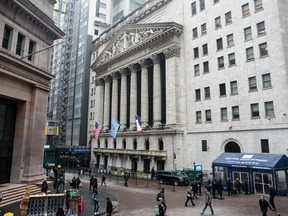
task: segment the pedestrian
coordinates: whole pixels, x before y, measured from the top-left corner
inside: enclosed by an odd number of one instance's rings
[[[249,187],[249,186],[247,181],[244,181],[243,185],[243,189],[246,195],[248,195]]]
[[[128,187],[128,184],[129,176],[125,171],[124,178],[124,186],[127,187]]]
[[[106,208],[106,216],[112,216],[112,214],[113,208],[112,203],[109,197],[107,197],[106,200],[107,201]]]
[[[162,187],[160,191],[157,195],[156,201],[157,200],[158,202],[161,198],[161,202],[164,206],[164,214],[166,212],[167,208],[167,206],[165,200],[165,191],[164,186],[163,189]]]
[[[259,204],[262,214],[262,216],[267,216],[267,212],[269,206],[270,209],[272,209],[269,203],[265,200],[264,196],[261,196],[259,200]]]
[[[41,192],[45,193],[46,195],[48,190],[48,185],[46,179],[43,179],[43,181],[41,187]]]
[[[94,192],[92,197],[94,204],[94,215],[95,215],[99,214],[99,210],[98,212],[100,206],[99,205],[100,197],[98,191],[99,190],[95,190],[95,192]]]
[[[193,180],[191,184],[191,188],[193,192],[192,194],[193,194],[192,200],[193,199],[197,198],[198,186],[196,182],[196,181]]]
[[[187,207],[189,206],[187,205],[189,201],[190,200],[192,204],[192,206],[196,206],[195,205],[193,201],[193,193],[192,188],[190,185],[187,190],[186,196],[187,198],[185,204],[186,208]]]
[[[154,167],[152,167],[151,172],[151,179],[152,181],[155,175],[155,171]]]
[[[237,177],[234,183],[234,187],[236,188],[237,192],[237,193],[241,194],[241,184],[238,178]]]
[[[101,186],[104,184],[106,188],[106,177],[103,173],[102,175],[101,182]]]
[[[229,196],[233,195],[232,194],[233,184],[231,180],[229,179],[231,178],[227,178],[226,183],[228,195]]]
[[[157,216],[164,216],[165,214],[166,209],[165,208],[164,204],[161,202],[163,202],[162,198],[159,198],[158,201],[157,205],[154,207],[154,215]]]
[[[274,201],[275,196],[277,196],[277,191],[271,186],[273,185],[268,184],[269,190],[269,202],[272,208],[272,211],[276,211],[276,209]]]
[[[216,194],[217,186],[217,182],[216,178],[213,178],[212,183],[212,189],[213,199],[216,199]]]
[[[79,188],[81,181],[79,177],[77,177],[76,182],[76,189],[79,190]]]
[[[222,196],[223,188],[222,184],[222,180],[220,179],[218,179],[217,182],[217,191],[220,197],[219,199],[223,200],[221,199],[223,199]]]
[[[97,177],[94,177],[92,184],[93,190],[93,192],[97,190],[98,190],[98,182]]]
[[[74,176],[71,181],[71,183],[72,189],[76,189],[77,184],[76,183],[76,177]]]
[[[65,216],[65,213],[62,207],[58,207],[58,209],[56,213],[56,216]]]
[[[89,189],[90,191],[93,186],[93,183],[94,177],[93,174],[90,178],[89,184],[90,183],[89,185]]]
[[[206,187],[205,189],[205,205],[203,209],[202,210],[201,214],[205,214],[204,213],[206,209],[208,205],[209,206],[211,211],[211,215],[214,215],[214,212],[212,206],[212,198],[210,193]]]

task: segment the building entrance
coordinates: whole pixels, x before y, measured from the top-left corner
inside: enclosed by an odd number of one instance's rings
[[[6,99],[0,97],[0,174],[1,172],[0,179],[0,184],[7,183],[11,182],[10,181],[11,168],[12,160],[13,149],[14,137],[15,126],[17,107],[17,102]]]

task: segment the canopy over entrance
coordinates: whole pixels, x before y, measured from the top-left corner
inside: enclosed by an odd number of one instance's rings
[[[277,170],[281,170],[288,169],[288,158],[286,155],[282,154],[263,154],[243,153],[223,153],[216,159],[212,162],[212,166],[225,167],[237,167],[255,169]]]

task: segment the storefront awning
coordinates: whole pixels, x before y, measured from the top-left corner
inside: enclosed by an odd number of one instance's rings
[[[286,155],[282,154],[267,154],[239,153],[223,153],[216,159],[212,162],[212,166],[227,167],[237,167],[255,169],[280,170],[287,169],[288,169],[288,159]]]

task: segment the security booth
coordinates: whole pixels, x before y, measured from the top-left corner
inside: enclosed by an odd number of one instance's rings
[[[212,162],[212,168],[213,176],[217,179],[221,178],[221,179],[225,180],[228,178],[234,182],[237,178],[241,183],[248,183],[248,189],[250,193],[268,194],[268,184],[270,184],[281,194],[288,194],[288,159],[286,155],[282,154],[271,154],[235,153],[223,153],[217,158]]]

